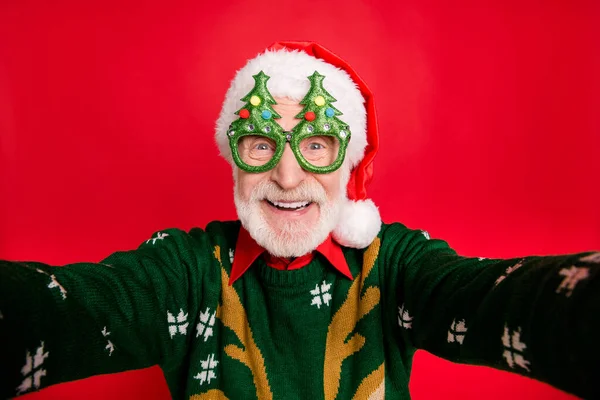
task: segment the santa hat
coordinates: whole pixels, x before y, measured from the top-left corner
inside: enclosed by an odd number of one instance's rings
[[[342,206],[340,221],[332,233],[335,240],[343,246],[358,248],[367,247],[378,234],[381,226],[381,220],[378,209],[371,200],[367,198],[366,187],[373,177],[373,160],[379,147],[378,132],[374,102],[372,93],[364,82],[350,66],[338,56],[320,45],[312,42],[277,42],[270,46],[265,52],[250,60],[243,68],[238,71],[229,88],[216,127],[216,140],[222,155],[234,166],[227,134],[228,127],[238,116],[234,113],[245,104],[240,100],[254,87],[254,80],[252,76],[262,71],[270,77],[267,85],[272,97],[287,97],[300,102],[310,88],[309,76],[316,71],[325,76],[323,83],[324,88],[337,99],[334,106],[344,114],[339,117],[350,127],[351,137],[346,154],[351,170],[350,178],[347,187],[347,198]]]

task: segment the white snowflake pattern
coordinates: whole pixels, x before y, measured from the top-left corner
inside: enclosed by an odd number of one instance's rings
[[[412,324],[413,318],[405,308],[405,307],[404,303],[401,307],[398,307],[398,322],[399,326],[406,329],[410,329],[412,328]]]
[[[566,292],[566,296],[569,298],[579,281],[589,278],[589,268],[585,267],[579,267],[572,266],[568,269],[564,268],[559,271],[559,275],[564,276],[563,280],[556,290],[556,293],[560,293],[564,290]]]
[[[203,314],[201,311],[199,317],[200,321],[197,325],[197,332],[196,337],[203,335],[205,343],[213,334],[213,328],[215,321],[215,316],[216,312],[210,313],[210,308],[207,307],[206,311]]]
[[[189,324],[187,321],[188,314],[184,312],[181,308],[179,313],[176,318],[171,312],[167,311],[167,317],[169,325],[169,329],[170,337],[172,338],[178,333],[182,335],[187,335],[187,328]]]
[[[233,249],[229,249],[229,256],[230,264],[233,264],[234,258],[234,251]]]
[[[213,354],[208,355],[207,359],[200,362],[202,370],[200,373],[196,374],[193,378],[199,380],[200,385],[206,383],[210,384],[211,379],[216,379],[215,367],[216,368],[219,362],[213,358],[216,356]]]
[[[464,319],[463,319],[458,322],[454,319],[451,324],[451,326],[448,332],[448,337],[447,339],[448,343],[452,343],[456,342],[463,345],[464,338],[467,331],[466,323]]]
[[[55,275],[49,273],[39,268],[35,268],[36,271],[41,274],[45,275],[50,278],[50,283],[46,286],[51,289],[56,288],[58,288],[61,294],[61,298],[62,297],[64,301],[67,297],[67,290],[60,284],[55,276]]]
[[[518,366],[530,372],[529,365],[531,363],[524,358],[524,351],[527,346],[520,340],[521,332],[520,326],[518,329],[511,332],[507,326],[505,326],[502,341],[504,348],[503,356],[510,368],[514,368]]]
[[[22,394],[32,389],[32,388],[39,389],[41,385],[41,378],[46,376],[46,370],[42,368],[44,361],[49,356],[49,352],[44,352],[44,343],[42,340],[39,347],[37,347],[35,355],[32,357],[31,353],[27,349],[26,354],[25,365],[22,367],[21,372],[24,378],[21,384],[17,388],[17,395]]]
[[[421,232],[426,239],[428,240],[432,239],[431,238],[428,232],[424,230],[421,230]]]
[[[156,236],[147,240],[146,243],[149,243],[151,240],[153,245],[155,244],[157,240],[165,240],[163,239],[169,236],[169,234],[160,232],[158,232]]]
[[[320,286],[317,284],[313,290],[310,290],[310,293],[313,297],[310,305],[316,305],[319,310],[322,304],[329,306],[332,297],[329,291],[331,287],[331,284],[329,284],[324,280]]]
[[[595,252],[597,253],[593,253],[587,256],[582,257],[580,260],[581,262],[590,263],[595,263],[600,264],[600,252]]]
[[[57,288],[60,290],[61,296],[63,300],[67,298],[67,291],[57,280],[55,276],[56,275],[50,275],[51,282],[49,283],[47,287],[51,289],[53,288]]]
[[[107,339],[107,344],[105,347],[105,349],[109,351],[109,355],[110,357],[115,349],[115,348],[114,344],[109,340]],[[110,335],[111,332],[107,331],[107,327],[105,326],[101,332],[104,337],[106,338]]]
[[[504,274],[499,277],[495,282],[495,286],[496,286],[505,279],[510,274],[522,267],[523,265],[524,260],[521,260],[516,264],[507,268]]]

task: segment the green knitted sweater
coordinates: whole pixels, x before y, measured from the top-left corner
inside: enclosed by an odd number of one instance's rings
[[[342,248],[354,279],[339,274],[318,254],[306,268],[285,272],[268,267],[260,257],[232,287],[228,283],[240,222],[213,222],[205,230],[193,229],[188,233],[175,229],[160,231],[134,251],[115,253],[99,264],[81,263],[56,268],[33,262],[0,262],[0,360],[3,372],[0,382],[0,398],[10,397],[58,383],[96,375],[160,365],[174,399],[360,399],[373,398],[406,399],[414,350],[421,348],[450,361],[486,365],[526,375],[587,398],[599,398],[598,374],[600,367],[600,253],[502,260],[460,257],[442,240],[431,240],[425,231],[411,230],[400,224],[384,225],[377,239],[365,250]]]

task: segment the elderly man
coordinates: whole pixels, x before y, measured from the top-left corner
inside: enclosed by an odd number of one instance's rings
[[[452,361],[486,365],[522,374],[590,399],[600,396],[596,381],[600,365],[600,253],[502,260],[460,257],[442,240],[430,240],[428,233],[396,224],[381,224],[377,209],[365,195],[378,140],[372,95],[354,71],[338,57],[314,43],[278,43],[240,69],[228,90],[215,134],[222,154],[233,165],[235,203],[240,221],[210,223],[205,230],[161,230],[134,251],[115,253],[99,264],[75,264],[57,268],[37,263],[3,262],[0,268],[0,358],[4,372],[0,386],[1,398],[16,396],[60,382],[160,364],[174,398],[199,399],[321,399],[409,398],[408,385],[413,354],[419,347]]]

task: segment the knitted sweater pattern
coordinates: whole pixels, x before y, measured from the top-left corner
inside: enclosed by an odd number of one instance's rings
[[[378,237],[366,250],[342,249],[354,279],[345,278],[318,255],[305,268],[285,272],[268,267],[260,257],[233,286],[228,285],[240,223],[236,222],[211,222],[204,231],[196,228],[187,233],[177,229],[159,231],[133,251],[114,253],[99,264],[81,263],[58,267],[32,262],[0,262],[0,353],[1,362],[9,367],[0,388],[0,398],[12,397],[56,383],[160,364],[174,399],[407,399],[412,356],[419,347],[452,361],[492,366],[538,379],[579,395],[592,397],[598,394],[593,371],[599,370],[600,346],[595,343],[600,324],[592,315],[598,315],[600,253],[502,260],[460,257],[443,241],[430,239],[427,232],[409,229],[400,224],[384,225]],[[562,318],[580,318],[581,324],[559,323]]]

